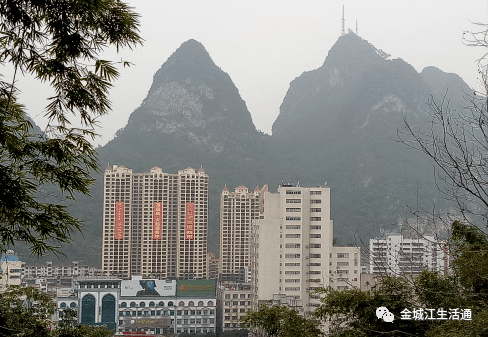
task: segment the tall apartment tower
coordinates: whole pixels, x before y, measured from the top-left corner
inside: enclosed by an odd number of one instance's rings
[[[164,173],[160,167],[154,167],[147,173],[136,173],[126,167],[114,165],[113,167],[107,166],[104,176],[103,244],[102,266],[103,274],[128,279],[133,275],[141,275],[145,278],[174,279],[205,278],[207,273],[208,181],[208,176],[201,167],[198,171],[191,168],[180,170],[175,174]]]
[[[260,202],[262,193],[268,190],[266,184],[261,190],[257,185],[253,192],[249,192],[248,188],[244,186],[239,186],[235,188],[234,192],[230,192],[226,185],[221,192],[220,205],[220,256],[219,273],[221,281],[245,281],[243,277],[246,269],[250,268],[250,234],[252,221],[259,218]]]
[[[288,297],[302,300],[303,309],[307,312],[313,312],[320,304],[318,297],[312,293],[317,288],[330,286],[335,289],[346,289],[360,286],[360,251],[358,247],[333,247],[333,224],[330,218],[330,189],[325,187],[304,188],[291,185],[281,185],[276,193],[264,192],[264,208],[259,220],[253,223],[251,235],[251,259],[253,308],[257,310],[259,302],[273,300],[274,295],[280,294]]]

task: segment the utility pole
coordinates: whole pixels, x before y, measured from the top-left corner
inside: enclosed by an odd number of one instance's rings
[[[342,15],[342,31],[341,35],[344,36],[345,34],[345,25],[344,10],[344,6],[343,4]]]

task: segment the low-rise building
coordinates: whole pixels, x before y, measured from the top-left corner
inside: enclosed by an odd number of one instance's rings
[[[108,277],[101,277],[97,278],[81,278],[76,280],[76,287],[73,295],[57,298],[57,319],[61,319],[62,313],[67,308],[78,310],[78,323],[92,325],[106,325],[120,334],[135,332],[151,334],[182,333],[204,333],[216,331],[216,288],[214,280],[168,280],[146,279],[135,277],[131,280],[124,280]]]
[[[391,233],[382,238],[370,239],[370,273],[375,275],[386,274],[394,275],[419,274],[424,270],[428,270],[446,273],[449,268],[449,261],[448,246],[446,241],[439,240],[432,235],[428,235],[411,237],[407,237],[400,233]]]
[[[63,278],[66,277],[94,277],[102,275],[102,269],[86,265],[82,265],[79,261],[73,261],[71,265],[53,265],[53,261],[47,261],[45,265],[28,265],[24,262],[22,262],[22,279],[34,279],[42,277],[50,278],[57,277]]]
[[[239,320],[249,311],[251,310],[251,283],[241,283],[235,282],[233,283],[220,283],[217,288],[217,303],[218,327],[223,331],[240,329],[241,328]]]

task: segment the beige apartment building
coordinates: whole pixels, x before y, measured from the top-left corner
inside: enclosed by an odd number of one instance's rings
[[[257,309],[260,302],[271,301],[276,294],[281,294],[290,298],[300,299],[305,312],[310,312],[320,305],[319,297],[313,293],[317,288],[330,286],[336,289],[346,289],[352,287],[360,287],[360,249],[356,247],[333,247],[333,223],[330,217],[330,188],[318,186],[311,188],[300,187],[291,185],[281,185],[276,193],[265,192],[263,196],[264,203],[263,210],[258,220],[253,223],[251,235],[251,258],[253,309]]]
[[[259,219],[259,215],[261,195],[267,190],[267,184],[261,189],[257,186],[251,193],[246,186],[237,186],[232,193],[225,185],[221,193],[220,204],[220,255],[219,274],[222,281],[240,282],[245,282],[245,274],[250,265],[250,237],[251,225],[253,220]]]
[[[106,167],[104,175],[104,193],[102,270],[104,275],[128,279],[135,275],[140,275],[145,278],[170,279],[201,279],[207,277],[208,182],[208,176],[201,167],[198,171],[192,168],[180,169],[177,174],[164,173],[160,167],[153,167],[148,173],[134,173],[132,169],[115,165]]]
[[[18,258],[17,254],[12,250],[8,250],[1,256],[0,263],[0,293],[3,293],[10,286],[21,286],[21,275],[22,269],[21,265],[22,263]]]

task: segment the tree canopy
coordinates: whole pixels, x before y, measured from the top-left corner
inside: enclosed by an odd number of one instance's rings
[[[270,337],[287,337],[306,336],[308,337],[321,336],[322,333],[319,327],[319,322],[313,319],[307,318],[299,315],[298,311],[280,305],[270,306],[262,305],[259,311],[251,312],[253,311],[248,312],[241,320],[245,325],[251,328],[253,336]]]
[[[77,193],[87,194],[92,183],[91,172],[98,169],[96,153],[90,142],[96,135],[95,129],[98,117],[110,111],[108,90],[118,75],[116,62],[100,59],[99,54],[108,47],[113,46],[118,49],[124,47],[132,48],[143,41],[138,32],[138,16],[125,2],[114,0],[0,0],[0,66],[13,68],[13,78],[0,77],[0,190],[0,251],[4,251],[19,241],[27,244],[35,256],[50,251],[59,255],[61,243],[70,243],[70,234],[82,229],[82,223],[69,214],[61,202],[65,198],[74,199]],[[48,127],[43,134],[32,135],[32,124],[18,98],[17,78],[22,74],[30,74],[40,81],[49,83],[55,92],[44,109],[49,121]],[[59,202],[46,203],[39,200],[41,195],[57,197]],[[72,127],[71,122],[78,122],[81,127]]]
[[[320,289],[322,305],[314,312],[318,318],[328,323],[331,328],[331,336],[337,337],[354,336],[437,336],[488,336],[488,311],[486,297],[488,293],[488,260],[485,255],[488,251],[487,235],[474,226],[455,222],[452,226],[451,253],[453,266],[452,273],[444,274],[424,270],[418,277],[401,277],[385,275],[379,276],[376,285],[369,291],[354,289],[339,291],[328,288]],[[383,321],[376,316],[376,308],[384,306],[396,317],[392,323]],[[413,309],[423,310],[422,319],[414,319]],[[460,313],[459,320],[453,316],[449,319],[455,309]],[[446,311],[446,320],[440,320],[442,310]],[[406,316],[405,308],[412,313]],[[428,309],[434,309],[432,315]],[[411,320],[404,319],[410,315]],[[429,320],[425,317],[435,317]]]

